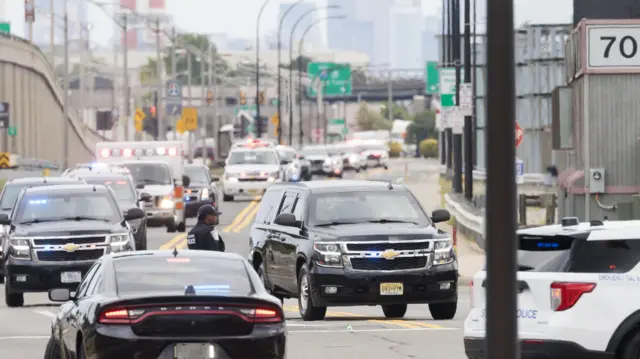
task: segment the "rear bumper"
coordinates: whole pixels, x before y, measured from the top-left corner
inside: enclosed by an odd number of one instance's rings
[[[261,195],[271,186],[275,183],[279,183],[283,181],[277,179],[275,182],[263,181],[232,182],[226,181],[224,182],[222,191],[224,195],[231,196],[254,196]]]
[[[592,351],[572,342],[549,340],[535,340],[529,341],[525,340],[521,340],[519,344],[521,353],[520,356],[523,359],[614,359],[614,353]],[[465,353],[468,359],[488,359],[485,346],[486,342],[484,338],[472,338],[466,337],[464,340]]]

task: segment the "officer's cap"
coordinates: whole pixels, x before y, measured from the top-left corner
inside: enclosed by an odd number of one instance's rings
[[[222,214],[216,207],[210,204],[207,204],[200,207],[197,214],[198,219],[201,220],[210,215],[217,215],[215,216]]]

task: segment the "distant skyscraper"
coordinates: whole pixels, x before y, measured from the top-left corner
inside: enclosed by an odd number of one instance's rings
[[[390,21],[390,35],[389,39],[390,63],[392,68],[407,69],[418,69],[424,67],[423,58],[423,30],[424,28],[422,10],[419,4],[409,4],[412,6],[394,7],[390,13],[389,17]]]
[[[318,15],[315,11],[308,13],[309,11],[316,8],[315,3],[306,1],[296,5],[287,15],[283,23],[281,35],[282,48],[288,48],[290,44],[291,33],[294,25],[305,13],[307,13],[298,25],[294,37],[294,47],[299,40],[298,40],[302,34],[310,25],[314,23]],[[307,34],[304,41],[305,45],[310,45],[314,47],[318,46],[320,43],[320,28],[321,24],[316,24]],[[281,3],[278,19],[278,23],[284,14],[294,3]]]

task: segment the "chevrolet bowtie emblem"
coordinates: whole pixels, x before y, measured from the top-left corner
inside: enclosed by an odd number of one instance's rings
[[[68,243],[64,245],[62,249],[67,252],[73,252],[80,248],[80,246],[76,244],[72,243]]]
[[[393,250],[385,250],[381,255],[382,257],[388,260],[391,260],[395,258],[400,255],[400,253]]]

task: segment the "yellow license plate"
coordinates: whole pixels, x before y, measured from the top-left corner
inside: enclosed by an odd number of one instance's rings
[[[258,194],[259,192],[259,190],[255,189],[250,189],[249,188],[248,193],[253,194]]]
[[[381,283],[380,286],[380,295],[403,295],[403,284],[401,283]]]

